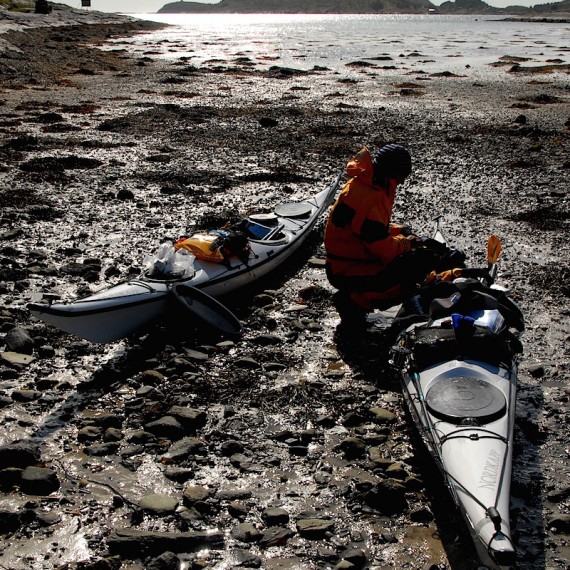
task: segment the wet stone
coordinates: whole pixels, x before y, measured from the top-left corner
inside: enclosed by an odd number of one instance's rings
[[[172,467],[167,467],[164,471],[164,476],[168,479],[176,482],[183,483],[187,482],[194,477],[194,472],[192,469],[170,466]]]
[[[86,455],[93,456],[101,457],[115,454],[119,448],[119,443],[109,442],[107,443],[96,443],[92,445],[85,447],[83,451]]]
[[[291,445],[288,449],[290,455],[300,457],[304,457],[308,455],[308,448],[307,446],[299,445]]]
[[[230,463],[235,467],[236,467],[243,471],[250,472],[261,472],[261,469],[255,461],[251,458],[243,454],[233,454],[229,459]]]
[[[374,407],[370,409],[370,413],[374,421],[379,424],[388,424],[392,423],[396,421],[396,415],[392,412],[386,409],[378,407]]]
[[[428,508],[424,507],[420,507],[411,511],[409,516],[411,521],[424,524],[431,522],[435,518],[431,512]]]
[[[138,445],[128,445],[122,448],[121,447],[120,456],[123,458],[127,458],[142,454],[145,450],[144,446]]]
[[[112,427],[117,428],[121,428],[123,420],[119,415],[108,412],[96,412],[95,414],[91,415],[87,418],[92,421],[96,425],[100,426],[105,429]]]
[[[0,409],[5,407],[8,406],[13,403],[13,399],[10,397],[3,394],[0,394]]]
[[[404,480],[404,484],[407,491],[418,491],[424,488],[424,484],[423,484],[422,480],[415,476],[409,476]]]
[[[325,538],[327,534],[334,530],[334,521],[330,520],[311,518],[307,519],[299,519],[296,524],[300,536],[307,539],[318,540]]]
[[[141,373],[138,378],[141,384],[146,385],[157,386],[163,384],[165,380],[164,376],[160,372],[153,370],[146,370]]]
[[[189,349],[185,349],[184,352],[185,356],[191,360],[191,361],[200,362],[204,362],[208,360],[209,358],[208,354],[200,351]]]
[[[131,190],[122,188],[124,189],[119,190],[116,196],[117,200],[129,201],[134,200],[135,197],[134,194]]]
[[[236,501],[230,503],[227,507],[228,513],[231,517],[238,519],[244,519],[247,515],[249,511],[249,508],[246,504]]]
[[[563,533],[567,534],[570,533],[570,514],[558,514],[550,517],[547,521],[547,526],[552,532],[557,533]]]
[[[361,457],[365,454],[366,450],[366,445],[364,441],[359,438],[355,437],[347,437],[338,446],[340,450],[344,455],[348,459],[353,459]]]
[[[221,548],[224,544],[223,532],[163,532],[141,531],[133,529],[117,529],[107,538],[107,543],[110,553],[137,560],[142,552],[152,555],[159,555],[167,551],[175,552],[188,552],[195,549],[206,548]]]
[[[282,508],[273,507],[265,509],[262,513],[262,518],[266,525],[270,527],[273,526],[281,526],[287,524],[289,521],[289,514],[286,510]]]
[[[36,495],[47,495],[59,489],[60,483],[56,473],[51,469],[29,466],[23,471],[20,487],[21,491],[27,494]]]
[[[33,356],[10,351],[7,351],[0,353],[0,357],[7,362],[15,366],[26,366],[30,364],[35,360]]]
[[[273,296],[269,294],[265,293],[263,293],[255,296],[253,299],[254,304],[258,307],[265,307],[273,304],[274,300]]]
[[[4,340],[8,351],[10,351],[22,354],[32,354],[34,349],[34,342],[26,329],[19,327],[17,327],[10,330],[6,335]]]
[[[408,474],[404,467],[402,463],[396,462],[390,465],[386,470],[386,475],[391,478],[401,480],[407,479]]]
[[[177,570],[180,566],[180,560],[176,554],[169,552],[164,552],[149,562],[147,566],[146,565],[146,570]]]
[[[231,536],[235,539],[241,542],[249,543],[258,541],[262,538],[262,534],[256,527],[249,523],[242,523],[231,529]]]
[[[350,549],[342,552],[341,556],[342,560],[351,563],[353,568],[363,568],[367,561],[365,552],[360,549]]]
[[[296,535],[291,529],[280,527],[270,527],[263,531],[262,535],[259,540],[259,545],[266,547],[285,544],[289,539]]]
[[[374,446],[375,447],[370,447],[368,451],[371,462],[373,462],[375,467],[385,470],[389,467],[394,463],[393,461],[384,457],[385,449],[380,447]]]
[[[341,424],[345,427],[349,428],[350,427],[355,427],[361,425],[365,419],[359,414],[354,412],[350,412],[344,416],[341,421]]]
[[[15,486],[19,486],[23,472],[23,468],[9,467],[0,470],[0,488],[8,490]]]
[[[211,495],[211,491],[205,487],[192,485],[188,485],[184,488],[183,495],[183,501],[185,506],[192,507],[195,503],[200,502],[206,501]]]
[[[245,500],[250,498],[253,496],[253,492],[249,489],[246,488],[242,489],[221,489],[216,493],[216,497],[220,500],[225,501],[232,501]]]
[[[393,514],[400,513],[406,510],[408,505],[405,496],[406,489],[400,482],[393,479],[385,479],[375,484],[365,495],[364,499],[366,504],[378,511],[387,514]]]
[[[260,568],[262,564],[262,559],[258,556],[246,550],[241,549],[231,550],[231,558],[233,563],[235,567],[256,568]]]
[[[55,525],[61,522],[62,518],[61,513],[53,511],[48,512],[36,512],[36,518],[37,522],[42,526],[47,527]]]
[[[171,440],[177,440],[184,436],[185,432],[184,428],[178,420],[171,416],[165,416],[157,420],[148,423],[144,426],[145,430],[158,437],[164,437]]]
[[[316,419],[315,421],[316,425],[321,426],[319,427],[329,428],[333,427],[336,423],[335,418],[329,415],[319,415]]]
[[[19,514],[20,513],[4,509],[0,509],[0,534],[7,534],[15,532],[20,526],[20,519]]]
[[[360,567],[358,567],[348,560],[344,559],[340,561],[334,566],[333,570],[355,570]]]
[[[174,463],[180,462],[194,455],[206,455],[207,451],[202,440],[192,437],[187,437],[180,440],[169,447],[166,453],[163,457],[163,460]]]
[[[172,406],[168,411],[168,415],[174,417],[183,427],[187,431],[194,432],[206,425],[207,419],[207,414],[202,410],[180,406]]]
[[[103,438],[105,442],[117,442],[122,440],[123,438],[123,434],[121,430],[116,428],[107,428],[104,433]]]
[[[148,398],[150,397],[157,392],[156,388],[155,388],[151,386],[142,386],[141,388],[137,389],[135,393],[137,397],[142,398]]]
[[[243,453],[244,449],[243,445],[239,442],[235,440],[229,440],[222,443],[220,450],[222,455],[226,457],[229,457],[233,455],[239,453]]]
[[[283,339],[275,335],[269,334],[262,334],[252,339],[252,343],[257,344],[263,346],[275,345],[283,343]]]
[[[11,396],[14,401],[25,403],[25,402],[29,402],[37,400],[42,397],[42,392],[34,390],[16,390],[12,392]]]
[[[172,514],[175,512],[178,505],[178,500],[175,498],[167,495],[155,494],[144,496],[139,502],[139,507],[144,510],[150,513],[161,516]]]
[[[89,442],[94,441],[100,438],[102,434],[102,428],[95,426],[87,426],[82,428],[78,431],[77,438],[79,442]]]
[[[23,441],[21,442],[14,442],[0,446],[0,465],[4,467],[13,467],[24,468],[28,466],[37,464],[40,460],[40,451],[39,446],[33,443]]]
[[[247,369],[257,369],[261,368],[261,364],[252,358],[248,357],[242,357],[234,361],[234,365],[236,368]]]
[[[279,362],[275,362],[271,361],[273,362],[268,362],[264,364],[264,367],[267,372],[275,371],[273,372],[285,370],[287,367],[287,365]]]
[[[126,440],[132,443],[144,444],[152,442],[156,440],[155,436],[149,432],[142,430],[138,430],[131,433]]]
[[[538,363],[529,366],[528,371],[531,376],[535,378],[540,378],[544,376],[546,372],[544,365],[542,363]]]

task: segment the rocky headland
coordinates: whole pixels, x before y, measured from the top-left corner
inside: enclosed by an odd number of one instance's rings
[[[222,0],[217,3],[188,2],[183,0],[166,4],[157,11],[161,13],[304,13],[327,14],[423,14],[427,13],[442,14],[485,14],[518,16],[529,18],[557,18],[566,21],[570,18],[570,0],[536,5],[530,8],[518,5],[497,8],[481,0],[448,0],[437,6],[428,0],[313,0],[309,2],[301,0]]]

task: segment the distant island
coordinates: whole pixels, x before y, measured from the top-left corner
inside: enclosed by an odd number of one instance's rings
[[[157,13],[294,13],[327,14],[415,14],[429,13],[450,14],[495,14],[529,16],[568,16],[570,12],[570,0],[538,5],[530,8],[515,5],[504,8],[495,8],[480,0],[463,0],[447,1],[438,6],[427,0],[222,0],[216,4],[207,4],[183,0],[164,5]]]

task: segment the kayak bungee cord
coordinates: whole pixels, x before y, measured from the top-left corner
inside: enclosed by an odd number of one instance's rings
[[[444,433],[440,438],[440,446],[441,448],[446,441],[453,439],[462,439],[460,438],[468,439],[472,441],[478,441],[484,439],[497,439],[508,445],[508,440],[504,437],[490,430],[474,426],[459,429],[446,435]],[[464,432],[468,432],[470,431],[478,431],[488,435],[479,435],[479,433],[473,433],[469,435],[463,435]],[[437,424],[435,424],[433,429],[436,429]]]

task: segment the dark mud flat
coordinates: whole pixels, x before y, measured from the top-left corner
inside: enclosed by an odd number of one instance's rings
[[[504,239],[500,278],[523,308],[528,322],[520,371],[511,515],[519,569],[564,569],[569,561],[568,385],[569,373],[569,95],[565,68],[530,76],[497,66],[492,75],[410,74],[405,70],[348,66],[345,75],[322,68],[306,71],[284,68],[268,54],[236,54],[235,59],[196,65],[186,59],[160,61],[150,40],[147,54],[129,59],[119,41],[109,53],[84,46],[102,40],[101,25],[72,29],[44,28],[9,37],[21,49],[52,45],[49,74],[15,51],[0,78],[0,290],[1,294],[0,435],[0,568],[164,569],[173,568],[441,568],[468,570],[480,567],[465,528],[420,442],[403,405],[398,382],[387,362],[389,343],[382,321],[358,339],[342,336],[323,269],[322,228],[282,273],[227,301],[246,329],[239,343],[208,337],[177,316],[135,338],[105,346],[86,343],[30,319],[25,303],[47,294],[69,299],[139,274],[145,259],[163,242],[251,211],[269,211],[272,204],[309,195],[328,184],[361,145],[396,141],[409,146],[415,159],[415,171],[398,199],[394,218],[430,234],[435,214],[443,214],[443,228],[450,240],[466,250],[473,265],[483,265],[485,241],[492,231]],[[58,47],[56,36],[73,37],[82,46],[80,62]],[[118,25],[105,29],[105,35],[127,32]]]

